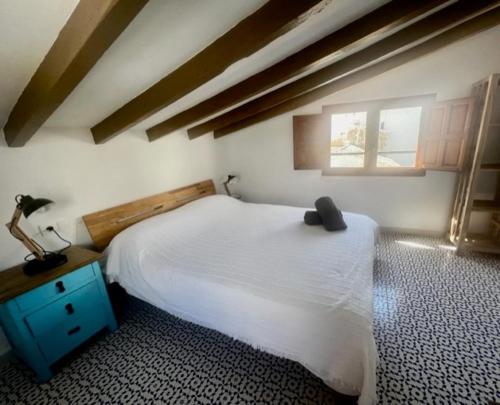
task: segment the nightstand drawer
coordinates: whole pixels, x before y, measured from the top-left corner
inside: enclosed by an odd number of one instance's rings
[[[49,363],[53,363],[75,348],[102,329],[107,325],[106,316],[105,312],[101,310],[82,317],[73,319],[54,329],[37,339],[38,346]]]
[[[26,317],[25,321],[34,336],[40,336],[58,327],[63,327],[76,318],[93,314],[102,310],[102,301],[98,285],[96,281],[92,282],[77,290],[72,292]]]
[[[22,313],[31,309],[35,309],[45,305],[79,288],[94,279],[95,277],[92,265],[88,265],[78,270],[51,281],[41,286],[23,294],[15,298],[17,305]]]

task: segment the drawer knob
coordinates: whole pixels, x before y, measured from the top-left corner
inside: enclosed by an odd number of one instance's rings
[[[61,293],[65,291],[65,289],[64,285],[62,281],[57,281],[55,285],[58,292]]]
[[[70,303],[66,305],[65,308],[68,314],[70,315],[74,313],[74,308],[71,303]]]
[[[76,327],[68,331],[68,335],[70,335],[70,336],[74,334],[79,332],[81,329],[81,327],[79,326]]]

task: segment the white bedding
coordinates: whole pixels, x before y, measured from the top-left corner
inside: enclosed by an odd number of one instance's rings
[[[338,232],[327,232],[320,226],[308,226],[303,223],[304,208],[245,203],[225,196],[218,195],[200,199],[168,213],[156,216],[132,226],[115,237],[108,248],[107,275],[111,281],[117,281],[131,294],[184,319],[212,328],[265,351],[298,361],[336,390],[349,395],[360,395],[359,404],[375,403],[375,370],[377,358],[372,326],[372,277],[377,224],[367,216],[343,213],[349,229]]]

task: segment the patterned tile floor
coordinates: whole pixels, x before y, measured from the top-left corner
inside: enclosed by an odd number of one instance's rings
[[[395,234],[384,234],[378,247],[374,278],[375,335],[379,351],[378,388],[379,402],[385,404],[486,404],[491,400],[500,401],[500,261],[492,256],[456,257],[444,240]],[[0,366],[0,404],[28,404],[159,403],[185,404],[196,403],[344,403],[346,398],[339,397],[298,364],[260,352],[220,334],[180,320],[137,300],[131,300],[116,333],[96,339],[62,364],[60,371],[48,384],[34,384],[32,372],[18,362]]]
[[[406,235],[385,234],[378,248],[374,277],[375,281],[375,333],[380,359],[378,374],[378,395],[382,403],[448,404],[486,404],[493,399],[500,403],[500,260],[494,256],[482,255],[456,256],[448,243],[438,238],[419,238]]]

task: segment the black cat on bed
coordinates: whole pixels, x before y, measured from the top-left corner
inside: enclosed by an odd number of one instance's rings
[[[316,225],[323,224],[324,228],[328,231],[345,230],[347,226],[344,221],[341,211],[337,208],[330,197],[322,197],[315,201],[315,205],[317,211],[306,211],[304,218],[304,222],[308,225]]]

